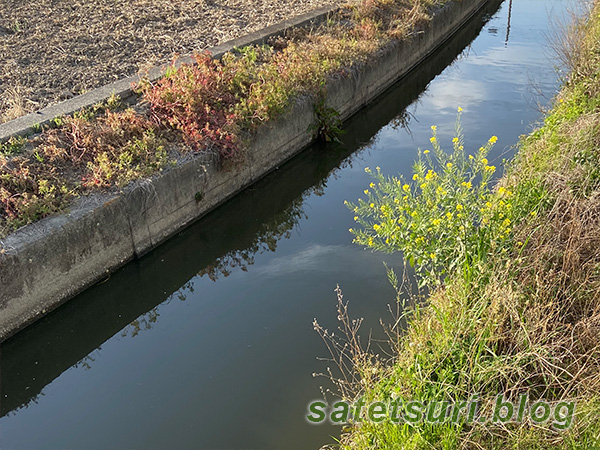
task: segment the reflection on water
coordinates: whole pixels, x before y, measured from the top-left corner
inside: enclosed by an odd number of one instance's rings
[[[393,297],[382,265],[383,255],[368,253],[352,244],[347,230],[353,221],[342,200],[357,198],[369,181],[363,167],[381,165],[386,172],[409,172],[418,144],[428,142],[430,125],[436,123],[441,136],[450,135],[457,106],[463,106],[467,144],[477,145],[496,133],[508,148],[538,114],[532,107],[526,84],[533,77],[546,94],[556,87],[550,63],[540,55],[541,32],[547,25],[545,7],[561,3],[533,0],[506,3],[493,18],[497,1],[425,63],[347,123],[342,145],[311,148],[141,260],[133,262],[106,280],[0,346],[0,448],[317,448],[339,432],[335,427],[311,427],[302,420],[307,403],[319,395],[320,380],[313,380],[310,373],[324,371],[315,357],[324,354],[322,344],[311,328],[312,318],[335,326],[333,288],[340,282],[355,314],[366,317],[366,327],[374,327]],[[482,34],[450,67],[446,68],[477,35],[488,19],[487,29],[503,31]],[[510,46],[505,47],[504,36],[512,26]],[[386,261],[399,265],[399,257],[389,256]],[[513,7],[511,24],[506,8]]]
[[[505,48],[506,46],[507,48],[510,35],[512,12],[513,0],[509,0],[508,11],[508,15],[506,31]]]

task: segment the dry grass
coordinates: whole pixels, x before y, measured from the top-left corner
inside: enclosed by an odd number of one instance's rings
[[[556,58],[560,64],[560,66],[566,70],[569,79],[584,78],[590,75],[590,70],[597,66],[597,59],[590,56],[589,50],[584,43],[588,40],[586,24],[582,17],[588,17],[594,14],[594,0],[582,0],[572,6],[565,18],[556,18],[550,31],[549,36]]]
[[[557,42],[557,53],[570,72],[568,79],[543,127],[524,141],[517,160],[505,181],[521,191],[521,195],[534,197],[541,214],[523,222],[517,229],[515,239],[527,243],[517,257],[511,290],[518,294],[515,301],[507,302],[513,310],[503,345],[510,352],[523,352],[533,348],[535,368],[530,375],[538,378],[537,384],[542,395],[577,399],[583,406],[600,397],[600,344],[597,338],[600,327],[600,175],[600,83],[597,76],[600,65],[600,4],[596,3],[587,13],[588,20],[578,19],[562,31],[563,38]],[[582,432],[586,426],[597,430],[600,413],[597,406],[582,416],[574,432]],[[548,444],[556,445],[568,438],[555,434],[547,437]],[[519,378],[514,386],[522,384]],[[544,194],[530,194],[537,191]]]
[[[9,121],[22,116],[34,110],[36,105],[32,102],[27,100],[28,96],[27,90],[17,84],[6,89],[5,90],[0,98],[0,123]]]

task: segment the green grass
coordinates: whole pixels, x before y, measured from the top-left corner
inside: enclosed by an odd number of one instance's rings
[[[434,160],[421,157],[415,166],[413,182],[377,174],[366,194],[367,198],[351,206],[361,227],[354,231],[359,244],[385,251],[403,251],[432,292],[425,303],[415,299],[397,319],[407,324],[404,332],[393,327],[389,334],[394,356],[388,361],[380,361],[357,346],[345,354],[354,371],[354,383],[337,383],[342,397],[349,398],[459,401],[479,393],[484,412],[489,412],[498,393],[514,400],[526,392],[533,399],[577,401],[575,423],[567,431],[526,422],[518,424],[478,424],[410,425],[364,423],[343,433],[340,448],[351,450],[376,449],[587,449],[600,447],[600,290],[600,76],[600,5],[596,4],[587,21],[575,24],[569,32],[577,35],[567,50],[571,74],[539,129],[522,139],[517,156],[498,185],[492,187],[482,175],[477,153],[471,164],[466,160],[459,129],[452,153],[446,155],[434,146]],[[486,215],[484,204],[497,205],[501,199],[512,206],[501,215]],[[432,171],[426,185],[418,184]],[[502,229],[505,218],[510,218],[510,225]],[[349,342],[356,342],[354,329]],[[391,280],[397,285],[396,275],[390,274]],[[436,197],[438,188],[446,194]],[[465,217],[457,218],[458,208]]]
[[[22,137],[11,137],[9,140],[3,143],[0,143],[0,154],[7,156],[17,154],[21,152],[26,142],[26,138]]]

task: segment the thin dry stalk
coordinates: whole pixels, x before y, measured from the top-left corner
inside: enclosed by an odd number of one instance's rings
[[[371,385],[377,376],[381,363],[377,360],[377,356],[372,354],[370,350],[370,339],[365,348],[358,333],[364,319],[351,319],[348,310],[348,303],[344,302],[342,292],[338,284],[335,290],[337,297],[337,319],[340,323],[338,327],[339,335],[322,327],[315,318],[313,324],[314,328],[323,340],[330,354],[330,358],[321,360],[333,363],[337,372],[335,375],[329,366],[326,374],[321,373],[314,376],[324,376],[332,381],[336,389],[336,392],[329,390],[327,392],[347,400],[355,399],[360,395],[364,387]]]

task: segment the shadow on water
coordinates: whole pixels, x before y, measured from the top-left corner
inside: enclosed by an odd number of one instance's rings
[[[189,281],[197,275],[206,276],[215,281],[230,274],[233,270],[244,270],[253,263],[254,254],[276,250],[279,240],[289,237],[300,220],[306,215],[302,205],[308,196],[320,194],[330,178],[335,177],[338,170],[349,165],[383,126],[392,123],[405,128],[410,127],[411,118],[405,109],[418,98],[432,80],[439,74],[469,45],[502,2],[494,0],[418,68],[402,79],[377,99],[345,123],[346,134],[342,135],[342,145],[326,147],[314,145],[269,175],[140,260],[132,262],[103,282],[95,286],[5,342],[0,346],[0,415],[4,416],[28,405],[39,396],[44,387],[72,366],[87,364],[87,356],[117,333],[134,336],[143,328],[150,328],[158,316],[156,309],[161,303],[175,299],[185,300],[186,289],[192,289]]]

